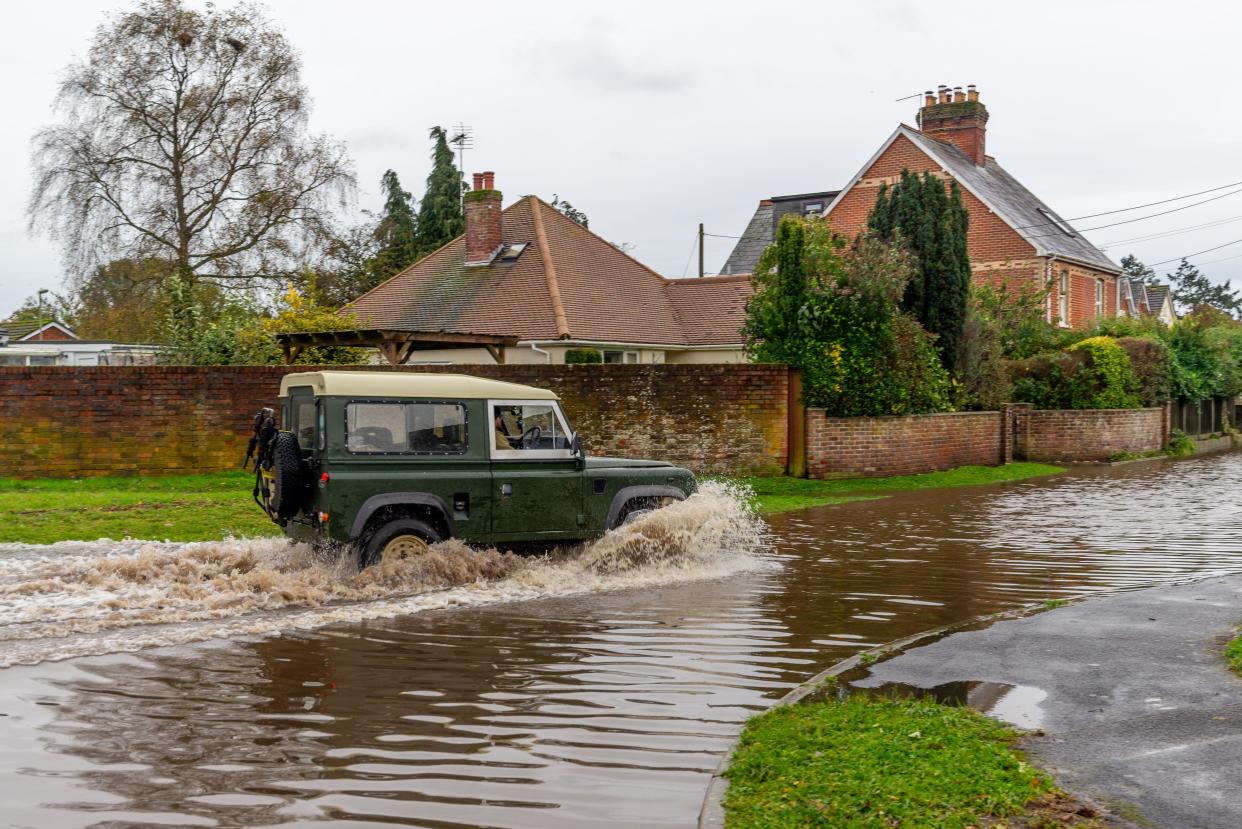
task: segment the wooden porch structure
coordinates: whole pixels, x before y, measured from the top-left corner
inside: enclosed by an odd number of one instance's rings
[[[404,365],[416,351],[461,347],[484,347],[499,365],[504,363],[504,347],[516,347],[518,338],[485,334],[415,331],[388,329],[359,329],[355,330],[284,333],[275,335],[287,365],[293,365],[305,348],[314,346],[369,347],[377,348],[386,361],[393,365]]]

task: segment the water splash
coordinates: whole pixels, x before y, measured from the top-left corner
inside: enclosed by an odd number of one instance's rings
[[[343,549],[323,553],[281,539],[243,540],[185,544],[104,541],[19,548],[0,560],[0,667],[240,635],[266,635],[340,622],[382,618],[457,605],[475,605],[724,576],[763,565],[766,540],[764,526],[746,505],[746,492],[735,487],[707,482],[693,497],[649,514],[590,543],[538,557],[523,557],[495,549],[478,549],[450,539],[415,559],[385,563],[359,572],[353,555]]]

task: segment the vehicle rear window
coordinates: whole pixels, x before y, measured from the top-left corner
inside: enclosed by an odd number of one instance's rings
[[[463,454],[466,450],[467,439],[465,407],[458,403],[430,402],[350,402],[346,408],[346,445],[349,452],[356,454]]]
[[[297,436],[300,448],[304,450],[310,450],[315,448],[316,440],[316,429],[317,421],[315,399],[308,397],[294,398],[293,405],[293,417],[292,430]]]

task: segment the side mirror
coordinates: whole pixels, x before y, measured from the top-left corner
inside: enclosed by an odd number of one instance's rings
[[[577,434],[575,434],[571,443],[571,454],[576,457],[581,461],[585,459],[585,453],[582,446],[581,437]]]

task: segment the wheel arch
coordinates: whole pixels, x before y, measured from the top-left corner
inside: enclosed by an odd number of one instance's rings
[[[660,485],[636,485],[623,488],[616,493],[611,502],[606,522],[606,529],[614,529],[626,504],[635,498],[652,497],[671,497],[677,500],[685,500],[687,496],[684,491],[676,487]]]
[[[407,506],[427,508],[437,513],[447,531],[447,538],[456,536],[455,522],[447,503],[440,497],[432,493],[418,492],[394,492],[375,495],[367,499],[358,510],[351,525],[350,538],[356,540],[361,537],[372,517],[378,512],[386,508]]]

